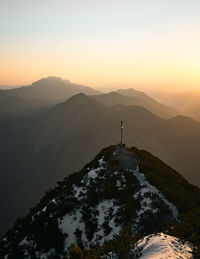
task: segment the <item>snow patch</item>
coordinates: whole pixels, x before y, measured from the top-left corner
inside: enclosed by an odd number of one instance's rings
[[[44,212],[46,212],[47,206],[46,206],[41,210]]]
[[[90,169],[89,167],[88,169],[89,171],[88,172],[83,178],[81,181],[81,184],[84,184],[85,186],[89,186],[91,178],[93,180],[94,180],[99,176],[99,172],[100,172],[104,169],[106,168],[104,167],[105,161],[103,159],[103,157],[98,161],[99,163],[99,167],[94,169],[95,168]]]
[[[76,241],[76,237],[75,232],[78,228],[81,232],[82,230],[82,240],[87,240],[85,234],[85,225],[82,221],[82,215],[80,210],[76,210],[75,212],[68,214],[67,214],[62,218],[64,219],[58,219],[58,226],[62,233],[68,235],[65,239],[65,251],[67,251],[68,247],[73,243],[77,243]]]
[[[84,195],[88,192],[87,191],[84,186],[83,188],[82,186],[80,187],[75,186],[77,185],[73,185],[73,189],[75,193],[74,196],[76,199],[81,200],[81,198],[79,197],[81,193]]]
[[[101,168],[98,168],[90,170],[89,174],[88,172],[88,177],[94,179],[98,176],[98,172],[101,171]]]
[[[121,226],[116,226],[114,221],[117,210],[120,208],[119,206],[114,204],[115,202],[115,200],[113,199],[111,200],[105,200],[101,202],[97,205],[96,209],[98,212],[97,225],[98,223],[97,231],[96,231],[92,240],[92,244],[93,243],[99,242],[101,245],[107,240],[109,240],[113,238],[113,236],[119,234],[120,230],[121,230]],[[110,233],[106,235],[102,226],[103,224],[106,220],[107,217],[109,222],[108,225],[111,228],[111,232]]]
[[[134,258],[143,259],[166,259],[170,258],[175,259],[193,259],[192,254],[193,248],[187,243],[184,244],[175,237],[167,235],[163,233],[153,235],[149,235],[140,240],[135,244],[135,248],[132,250],[130,250],[130,253],[127,258],[134,259]],[[109,252],[109,253],[103,256],[101,256],[101,259],[117,259],[118,257],[117,253],[115,252]]]
[[[164,234],[165,233],[161,233],[159,234],[146,236],[144,239],[138,241],[136,244],[135,252],[139,252],[139,257],[137,258],[144,259],[165,259],[169,258],[184,259],[188,259],[192,258],[192,251],[193,251],[192,247],[188,244],[187,243],[183,244],[178,240],[178,238]]]
[[[94,220],[97,222],[97,230],[96,230],[92,239],[89,243],[95,245],[96,242],[98,242],[102,245],[106,240],[109,240],[113,238],[113,236],[119,234],[120,230],[121,230],[121,226],[117,226],[114,221],[117,210],[120,208],[118,205],[115,205],[115,200],[113,199],[111,200],[105,200],[99,203],[94,209],[94,210],[99,212],[95,214]],[[65,239],[65,251],[67,251],[68,247],[73,243],[77,243],[77,239],[75,234],[77,230],[81,231],[81,240],[85,241],[84,244],[85,247],[88,247],[87,239],[86,234],[86,226],[82,218],[82,216],[81,209],[74,211],[71,213],[65,215],[62,219],[58,219],[58,226],[62,233],[68,235]],[[110,227],[110,233],[105,234],[105,230],[103,226],[106,221],[108,223],[108,227]]]
[[[145,197],[145,194],[151,193],[149,194],[155,194],[168,206],[172,213],[173,217],[173,218],[177,218],[179,214],[177,209],[172,203],[168,201],[165,197],[157,188],[153,186],[146,180],[145,175],[139,172],[139,168],[138,165],[136,170],[130,170],[128,171],[132,171],[135,176],[136,176],[142,187],[137,193],[135,193],[133,197],[136,199],[139,197],[141,198],[140,205],[141,203],[141,209],[137,211],[137,213],[138,217],[146,211],[149,210],[151,210],[151,212],[156,213],[158,208],[152,209],[151,205],[153,200],[148,197]],[[139,222],[139,217],[138,220]]]
[[[101,166],[102,168],[104,164],[105,165],[104,157],[102,157],[99,161],[100,168]]]
[[[24,255],[27,257],[24,257],[28,259],[30,258],[29,253],[30,250],[35,249],[36,245],[35,242],[26,236],[19,244],[20,247],[21,245]]]
[[[35,243],[31,240],[28,240],[28,237],[25,237],[19,244],[19,246],[23,246],[30,247],[28,246],[32,247],[34,244]]]
[[[121,188],[121,182],[122,181],[118,180],[116,182],[116,187]]]
[[[117,179],[116,182],[116,186],[118,189],[119,190],[123,190],[126,186],[126,180],[124,175],[121,175],[121,179]]]
[[[43,253],[36,251],[36,254],[37,258],[44,259],[53,258],[54,255],[55,257],[55,250],[56,249],[52,248],[46,253]]]
[[[50,202],[50,203],[57,204],[56,199],[52,199]]]

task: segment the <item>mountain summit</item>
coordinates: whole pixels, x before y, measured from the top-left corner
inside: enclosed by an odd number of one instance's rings
[[[172,117],[178,113],[173,109],[172,108],[162,104],[158,102],[151,97],[144,93],[133,89],[132,88],[130,89],[122,89],[115,92],[110,92],[110,93],[93,96],[96,99],[106,105],[115,105],[119,104],[128,105],[135,105],[146,108],[147,109],[153,113],[159,116],[164,118],[168,118]]]
[[[12,94],[22,98],[27,101],[32,102],[43,105],[46,104],[52,105],[64,101],[72,96],[77,94],[82,93],[89,95],[101,94],[100,93],[100,92],[90,87],[84,86],[79,84],[75,84],[67,80],[62,79],[62,78],[50,76],[51,77],[43,78],[33,83],[30,85],[21,87],[13,89],[7,91]]]
[[[80,246],[89,248],[94,247],[97,243],[101,245],[119,235],[123,228],[130,222],[133,232],[138,233],[142,236],[162,231],[173,234],[185,239],[189,239],[193,243],[197,242],[198,237],[197,232],[192,224],[194,224],[196,215],[199,213],[200,197],[200,189],[191,185],[180,175],[174,170],[147,152],[139,150],[135,148],[128,148],[122,149],[116,146],[111,146],[104,149],[89,163],[80,171],[71,175],[58,184],[55,189],[48,191],[37,206],[31,209],[28,215],[23,220],[18,220],[13,228],[5,234],[0,243],[0,255],[9,258],[64,258],[68,253],[68,249],[73,242]],[[188,216],[194,219],[192,223],[187,222]],[[188,223],[188,228],[183,227]]]

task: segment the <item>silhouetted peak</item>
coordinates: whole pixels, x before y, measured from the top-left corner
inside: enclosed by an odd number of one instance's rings
[[[127,88],[129,89],[120,89],[116,91],[117,93],[125,95],[136,96],[147,96],[144,92],[136,90],[137,89],[131,88]]]
[[[92,112],[97,109],[104,107],[104,105],[96,100],[82,93],[81,93],[74,95],[68,99],[64,102],[59,104],[55,107],[55,109],[60,111],[61,110],[73,111],[80,110],[83,112],[84,111],[92,111]]]
[[[60,77],[53,76],[49,76],[45,78],[42,79],[51,80],[64,80]]]
[[[72,98],[83,98],[90,99],[87,95],[83,93],[78,93],[80,94],[77,94],[71,97]]]
[[[174,123],[189,124],[187,125],[195,124],[196,126],[196,121],[193,119],[187,116],[181,115],[177,115],[179,116],[176,116],[169,120],[172,121]]]
[[[116,96],[120,96],[120,94],[114,91],[109,92],[107,95]]]
[[[58,85],[62,84],[66,84],[64,85],[71,84],[69,80],[63,80],[62,78],[53,76],[48,76],[50,77],[42,78],[32,83],[32,86],[47,86],[47,87],[53,84],[53,85],[60,84]]]
[[[85,101],[89,101],[92,99],[90,97],[83,93],[79,93],[79,94],[74,95],[67,100],[66,99],[65,103],[70,102]]]
[[[122,95],[121,94],[114,91],[112,91],[110,92],[105,94],[99,95],[100,99],[102,97],[106,97],[119,98],[124,96]]]

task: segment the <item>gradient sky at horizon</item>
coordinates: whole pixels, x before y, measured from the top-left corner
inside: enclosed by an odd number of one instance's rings
[[[125,87],[133,84],[171,88],[200,88],[200,0],[195,0],[113,0],[32,0],[0,0],[0,85],[16,85],[29,84],[37,79],[51,75],[59,76],[72,81],[97,87],[112,86],[116,85]]]

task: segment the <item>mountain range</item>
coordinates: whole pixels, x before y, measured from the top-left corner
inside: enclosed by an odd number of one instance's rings
[[[200,121],[200,93],[198,89],[195,90],[187,91],[172,92],[160,91],[152,91],[151,93],[155,98],[160,100],[161,102],[166,104],[175,109],[178,113],[183,115],[188,116],[196,120]]]
[[[72,83],[68,80],[64,80],[60,78],[56,77],[46,77],[48,78],[43,78],[35,82],[28,86],[24,86],[12,89],[4,90],[0,90],[0,111],[8,111],[6,112],[17,114],[30,112],[35,110],[36,111],[46,108],[52,107],[57,104],[65,101],[72,96],[81,93],[83,93],[87,95],[91,95],[98,100],[104,104],[109,105],[121,104],[128,105],[135,105],[143,107],[148,109],[152,112],[159,116],[167,118],[171,117],[177,114],[176,110],[168,106],[162,104],[158,102],[143,92],[138,91],[134,89],[124,89],[113,92],[106,94],[100,92],[90,87],[84,86],[77,84]]]
[[[177,113],[176,110],[168,106],[162,104],[158,102],[143,92],[137,91],[135,89],[129,88],[131,89],[122,89],[115,92],[111,92],[107,94],[103,94],[95,96],[93,96],[95,99],[101,102],[106,105],[114,105],[118,104],[129,105],[134,105],[146,108],[147,109],[156,115],[166,118],[169,118],[174,116],[178,114]]]
[[[66,100],[67,99],[72,96],[79,93],[84,93],[87,95],[91,95],[100,94],[101,92],[90,87],[72,83],[68,80],[64,80],[58,77],[57,77],[49,76],[51,77],[43,78],[35,82],[30,85],[16,88],[15,89],[3,90],[6,92],[19,97],[29,102],[38,106],[51,106]]]
[[[30,112],[26,109],[27,113],[20,113],[9,112],[10,101],[7,102],[7,109],[1,110],[1,102],[0,105],[0,139],[1,143],[0,150],[1,159],[0,168],[1,175],[0,190],[1,199],[0,204],[2,211],[0,218],[0,232],[4,233],[16,218],[25,214],[29,208],[37,202],[47,189],[54,186],[55,182],[60,180],[67,175],[82,168],[87,162],[91,160],[98,151],[105,146],[118,143],[120,140],[120,131],[119,124],[122,119],[125,125],[124,132],[124,142],[138,147],[150,151],[171,166],[180,171],[183,176],[192,183],[200,185],[199,171],[200,167],[198,155],[200,147],[200,123],[187,117],[179,116],[169,119],[159,117],[154,114],[142,106],[129,105],[125,105],[123,97],[128,97],[117,93],[108,94],[107,96],[117,96],[118,100],[110,98],[110,103],[104,104],[101,99],[105,99],[106,94],[96,95],[96,92],[91,93],[91,97],[84,94],[78,94],[71,97],[63,102],[53,105],[37,108],[39,107],[28,99],[24,102],[33,104],[36,108]],[[10,90],[4,93],[26,100],[21,97],[11,93],[18,90]],[[143,100],[151,98],[142,93],[136,91],[135,95],[144,96]],[[133,93],[135,91],[130,89],[126,91]],[[37,87],[35,85],[27,89]],[[51,77],[47,79],[51,81]]]
[[[161,231],[179,238],[183,241],[187,240],[195,247],[199,242],[199,223],[198,219],[200,200],[200,189],[188,183],[179,173],[149,153],[135,148],[122,148],[118,146],[111,146],[104,149],[90,162],[86,165],[79,172],[72,174],[57,184],[55,188],[48,191],[38,204],[30,210],[29,214],[23,219],[18,220],[13,228],[6,233],[0,243],[0,254],[2,258],[65,258],[69,252],[70,244],[76,244],[82,248],[92,249],[90,257],[90,249],[86,258],[99,258],[99,244],[101,256],[111,249],[114,254],[127,251],[127,242],[128,234],[123,235],[123,230],[129,224],[136,235],[141,238]],[[191,254],[193,249],[185,246],[185,251]],[[173,245],[178,241],[171,238]],[[192,221],[188,222],[188,217],[193,217]],[[168,236],[161,235],[163,241]],[[138,243],[137,249],[143,245]],[[177,247],[173,252],[175,256]],[[126,256],[125,258],[135,258]]]
[[[37,108],[37,107],[26,100],[18,96],[11,94],[6,90],[0,90],[0,111],[3,112],[13,115],[25,114],[30,113],[36,110]]]

